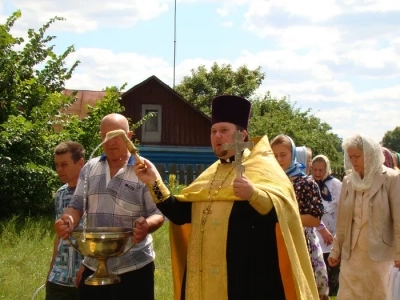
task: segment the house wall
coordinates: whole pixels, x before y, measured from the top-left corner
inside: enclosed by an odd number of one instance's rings
[[[138,149],[140,155],[148,159],[155,164],[162,163],[167,164],[184,164],[182,165],[194,164],[192,165],[199,164],[210,165],[216,161],[217,159],[211,147],[181,147],[159,146],[140,146],[139,144]]]
[[[138,139],[141,145],[158,145],[179,146],[202,147],[210,147],[210,137],[211,123],[209,118],[198,111],[191,105],[185,101],[176,93],[167,86],[154,78],[150,78],[149,80],[133,88],[124,94],[122,96],[121,104],[125,107],[124,116],[131,118],[132,122],[136,123],[143,117],[142,112],[142,104],[158,104],[162,106],[161,135],[161,142],[142,142],[142,126],[136,129],[134,138]]]

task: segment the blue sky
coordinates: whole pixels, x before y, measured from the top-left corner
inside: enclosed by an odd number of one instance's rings
[[[400,99],[400,0],[268,0],[177,0],[176,84],[193,69],[202,64],[210,67],[214,62],[231,64],[235,68],[244,64],[251,68],[261,66],[266,78],[257,93],[262,94],[269,90],[274,97],[288,96],[302,111],[310,108],[315,115],[332,127],[332,131],[343,138],[354,133],[366,134],[380,141],[386,132],[400,125],[399,103]],[[173,85],[174,31],[174,0],[57,1],[45,0],[29,1],[25,0],[0,1],[0,19],[2,23],[15,9],[22,9],[22,18],[14,25],[13,34],[24,37],[28,28],[37,28],[56,15],[68,19],[53,26],[50,33],[57,36],[55,43],[59,52],[74,44],[76,51],[68,58],[69,64],[78,59],[82,62],[65,86],[72,89],[102,90],[107,86],[128,84],[128,88],[155,74],[168,85]]]

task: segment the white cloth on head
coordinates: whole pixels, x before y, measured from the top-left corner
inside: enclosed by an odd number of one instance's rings
[[[318,155],[313,158],[312,163],[313,163],[318,159],[323,159],[325,163],[326,167],[324,176],[323,176],[322,180],[325,180],[332,172],[331,168],[330,161],[327,156],[323,155]]]
[[[342,146],[344,151],[344,159],[345,169],[347,170],[351,169],[353,174],[351,178],[353,188],[357,191],[364,191],[370,188],[372,184],[374,175],[378,172],[382,172],[383,168],[384,157],[382,153],[381,147],[379,143],[370,138],[366,136],[360,135],[355,135],[348,138],[344,141]],[[350,148],[358,148],[363,151],[364,165],[364,174],[363,178],[356,172],[352,165],[349,157],[347,151]],[[362,144],[362,150],[358,145]]]

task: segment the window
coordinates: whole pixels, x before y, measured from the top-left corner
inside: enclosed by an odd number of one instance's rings
[[[156,116],[151,117],[143,124],[142,129],[142,142],[161,142],[161,138],[162,122],[161,123],[162,117],[162,112],[161,105],[147,104],[143,104],[142,107],[142,117],[143,117],[152,112],[156,113]]]
[[[145,132],[157,132],[158,130],[158,117],[157,119],[158,110],[150,109],[146,109],[144,115],[147,115],[151,113],[156,113],[156,116],[152,117],[146,121],[144,125],[145,127]]]

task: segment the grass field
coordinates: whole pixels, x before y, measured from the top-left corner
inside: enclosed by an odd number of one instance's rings
[[[23,220],[16,218],[1,222],[0,223],[0,299],[9,300],[20,300],[31,299],[37,289],[45,283],[46,278],[52,253],[52,246],[54,238],[53,221],[53,217],[44,217],[35,219],[28,218]],[[153,233],[155,252],[156,250],[155,293],[155,300],[173,300],[173,295],[171,265],[168,232],[168,224],[164,224],[157,232]],[[44,300],[44,288],[37,293],[35,299],[40,300]],[[337,299],[333,297],[330,299]]]
[[[52,253],[52,246],[54,238],[53,221],[53,217],[43,217],[35,219],[28,218],[23,220],[16,218],[0,222],[0,299],[9,300],[20,300],[31,299],[37,289],[45,283],[46,278]],[[157,300],[171,300],[173,296],[172,285],[172,279],[168,233],[168,224],[164,224],[158,231],[153,234],[155,251],[156,251],[155,292]],[[39,300],[43,300],[45,295],[44,288],[37,293],[35,299]]]

